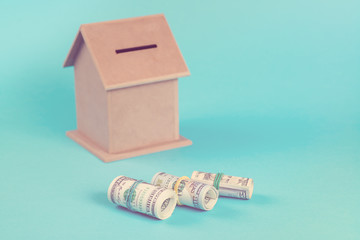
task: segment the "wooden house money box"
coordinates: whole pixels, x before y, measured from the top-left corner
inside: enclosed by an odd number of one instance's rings
[[[178,78],[191,75],[164,16],[164,14],[155,15],[81,25],[63,67],[74,66],[77,125],[77,130],[67,131],[68,136],[105,162],[117,160],[174,148],[191,145],[191,141],[179,135],[178,96]]]

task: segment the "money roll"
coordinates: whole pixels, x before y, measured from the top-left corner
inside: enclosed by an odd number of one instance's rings
[[[159,219],[164,219],[169,218],[172,214],[176,206],[177,197],[175,192],[173,190],[161,187],[159,187],[134,179],[124,176],[117,176],[111,183],[108,189],[108,200],[113,203],[137,212],[143,213]]]
[[[160,173],[156,173],[152,179],[151,183],[157,186],[165,187],[170,189],[174,189],[178,196],[178,202],[180,205],[184,205],[204,210],[211,210],[215,205],[218,199],[219,194],[217,190],[213,186],[206,184],[187,178],[183,177],[179,178],[179,177],[162,172],[158,172]]]
[[[245,200],[251,199],[253,191],[254,183],[253,179],[249,178],[238,177],[220,174],[211,173],[196,171],[192,173],[191,179],[205,183],[210,185],[214,185],[219,191],[220,196],[235,197],[233,198],[247,199]]]

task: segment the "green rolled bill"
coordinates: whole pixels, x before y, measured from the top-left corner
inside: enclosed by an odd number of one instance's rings
[[[180,204],[204,210],[211,210],[215,205],[218,199],[219,194],[217,190],[212,186],[204,183],[189,179],[181,180],[178,190],[178,197]],[[175,184],[179,178],[179,177],[162,172],[157,172],[153,177],[151,183],[157,186],[165,187],[170,189],[174,189]]]
[[[253,179],[226,175],[222,175],[222,176],[218,184],[219,186],[219,192],[220,196],[235,197],[233,198],[247,199],[245,200],[251,199],[253,193],[254,183]],[[202,182],[208,184],[213,185],[217,174],[213,173],[204,172],[198,171],[194,171],[190,179]]]
[[[173,190],[165,188],[152,185],[144,182],[138,183],[136,179],[131,178],[124,176],[117,176],[111,183],[109,187],[107,196],[109,201],[113,203],[140,213],[146,214],[159,219],[164,219],[169,218],[172,214],[176,206],[177,200],[176,194]],[[134,189],[134,184],[136,186]]]

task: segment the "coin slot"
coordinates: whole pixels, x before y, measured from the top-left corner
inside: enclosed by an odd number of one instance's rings
[[[134,47],[129,48],[117,49],[115,50],[116,54],[124,53],[129,52],[144,50],[148,49],[157,48],[157,45],[155,44],[149,44],[151,45],[146,45]]]

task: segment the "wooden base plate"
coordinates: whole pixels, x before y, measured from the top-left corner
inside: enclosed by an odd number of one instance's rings
[[[129,158],[147,154],[163,151],[171,149],[176,148],[187,146],[192,144],[192,141],[185,138],[181,136],[178,140],[145,147],[122,152],[113,154],[105,151],[90,140],[84,136],[77,130],[75,130],[66,132],[66,135],[82,146],[100,159],[105,162],[110,162]]]

